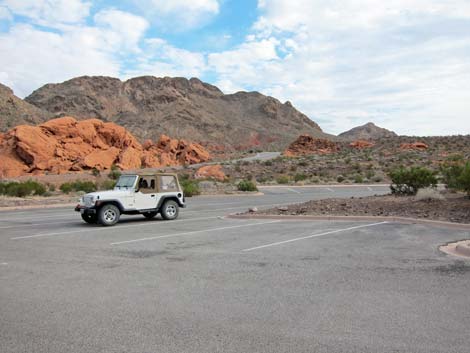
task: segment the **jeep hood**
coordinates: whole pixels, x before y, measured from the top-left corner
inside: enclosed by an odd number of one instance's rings
[[[133,194],[133,190],[109,190],[107,191],[100,191],[86,194],[85,196],[89,196],[87,197],[93,196],[94,199],[98,199],[98,195],[100,200],[107,200],[114,199],[122,197],[130,196]]]

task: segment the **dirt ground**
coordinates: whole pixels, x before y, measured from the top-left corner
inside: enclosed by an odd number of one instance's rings
[[[470,199],[462,194],[443,193],[444,198],[441,200],[436,199],[420,200],[413,196],[397,196],[391,195],[364,197],[344,199],[339,198],[311,201],[305,203],[279,207],[257,212],[257,214],[280,215],[301,215],[324,216],[388,216],[403,217],[445,221],[460,223],[470,223]]]

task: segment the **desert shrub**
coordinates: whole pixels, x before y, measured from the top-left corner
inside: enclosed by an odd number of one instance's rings
[[[266,160],[264,163],[265,166],[272,166],[273,164],[274,163],[270,160]]]
[[[96,177],[100,176],[100,172],[95,166],[92,170],[92,175]]]
[[[278,184],[288,184],[289,182],[289,177],[285,175],[281,175],[283,176],[279,176],[276,180]]]
[[[362,175],[358,174],[354,176],[354,183],[363,183],[364,179],[363,179]]]
[[[296,182],[303,181],[307,179],[309,177],[306,174],[302,173],[297,173],[296,175],[295,173],[294,180]]]
[[[71,182],[67,182],[63,184],[60,186],[60,190],[65,193],[69,193],[72,191],[82,191],[86,193],[93,192],[97,190],[97,187],[95,183],[91,181],[87,181],[78,180]]]
[[[113,180],[117,180],[121,175],[121,171],[120,170],[117,166],[113,164],[111,167],[110,173],[108,175],[109,178]]]
[[[416,195],[418,189],[430,187],[436,187],[437,183],[436,173],[435,172],[423,167],[412,167],[408,169],[401,167],[390,172],[389,175],[392,181],[390,187],[393,194],[401,194]]]
[[[46,187],[42,184],[38,182],[31,180],[23,182],[0,182],[0,194],[17,197],[24,197],[32,195],[44,195],[47,191]]]
[[[116,184],[116,181],[114,180],[105,180],[99,185],[99,189],[102,190],[110,190],[114,188]]]
[[[437,191],[436,189],[432,188],[422,188],[424,189],[419,189],[417,193],[415,198],[419,201],[428,200],[443,200],[444,196]]]
[[[308,166],[308,162],[306,160],[303,160],[299,161],[298,165],[302,167],[304,167]]]
[[[466,192],[469,197],[470,197],[470,162],[467,162],[462,170],[462,171],[458,178],[458,188]]]
[[[336,180],[338,181],[336,182],[342,183],[345,179],[346,178],[342,175],[338,175]]]
[[[444,163],[440,167],[440,172],[442,176],[441,180],[448,188],[453,189],[460,189],[459,180],[461,174],[463,173],[465,166],[463,157],[460,155],[453,155],[448,157]]]
[[[375,173],[376,172],[372,170],[368,170],[366,173],[366,178],[368,179],[372,179],[374,177]]]
[[[184,177],[180,179],[180,183],[183,190],[185,196],[190,197],[198,195],[200,195],[200,190],[198,181]]]
[[[373,182],[377,182],[377,183],[382,181],[384,179],[380,176],[374,176],[372,179]]]
[[[243,180],[238,183],[237,188],[240,191],[256,191],[258,190],[256,186],[252,181],[248,180]]]

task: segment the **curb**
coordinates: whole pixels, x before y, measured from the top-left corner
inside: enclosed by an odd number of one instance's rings
[[[449,255],[451,255],[469,259],[470,257],[470,240],[464,240],[456,242],[450,243],[439,247],[439,250]]]
[[[429,220],[412,218],[388,216],[309,216],[287,215],[266,215],[244,214],[231,214],[227,216],[227,218],[242,219],[266,219],[289,220],[293,220],[297,221],[301,220],[308,221],[316,220],[331,221],[374,221],[372,222],[381,221],[386,221],[391,223],[412,224],[420,224],[446,228],[465,230],[470,230],[470,224],[441,221]]]

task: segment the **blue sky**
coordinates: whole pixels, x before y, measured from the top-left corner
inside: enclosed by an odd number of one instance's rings
[[[391,2],[372,0],[129,0],[120,1],[100,0],[0,0],[0,82],[10,86],[18,96],[24,97],[45,83],[60,82],[81,75],[107,75],[124,79],[141,75],[196,77],[218,86],[227,93],[243,90],[256,90],[275,97],[282,101],[288,100],[330,133],[338,133],[369,121],[403,134],[418,135],[470,134],[470,0],[395,0]]]

